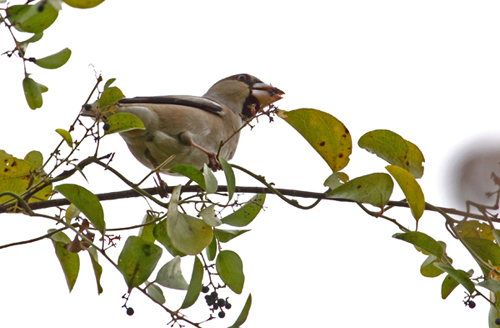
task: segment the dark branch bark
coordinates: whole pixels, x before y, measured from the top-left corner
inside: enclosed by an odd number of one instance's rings
[[[334,201],[356,203],[355,201],[335,198],[327,198],[325,193],[321,193],[289,189],[276,189],[284,195],[289,196],[302,198],[319,199]],[[132,189],[122,191],[98,194],[96,195],[101,201],[141,197],[141,195]],[[28,204],[32,210],[48,208],[59,206],[69,205],[71,203],[66,199],[55,199],[51,200],[43,201]],[[484,220],[484,216],[479,214],[473,214],[451,208],[438,207],[443,211],[452,215],[464,216]],[[261,193],[272,194],[272,191],[264,187],[236,187],[236,192],[241,193],[252,193],[256,194]],[[182,188],[183,192],[192,193],[204,191],[198,186],[194,185],[192,186],[185,186]],[[405,201],[389,201],[388,206],[401,207],[409,207]],[[145,188],[144,190],[151,195],[155,195],[159,193],[158,188]],[[8,210],[12,205],[10,206],[0,206],[0,214],[8,212]],[[227,186],[218,186],[218,192],[227,192]],[[166,193],[171,193],[174,187],[165,187]],[[436,210],[426,206],[426,210],[434,211]]]

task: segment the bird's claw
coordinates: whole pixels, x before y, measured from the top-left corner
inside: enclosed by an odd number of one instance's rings
[[[210,153],[206,155],[208,155],[209,161],[208,167],[213,171],[215,172],[223,169],[219,161],[214,153]]]

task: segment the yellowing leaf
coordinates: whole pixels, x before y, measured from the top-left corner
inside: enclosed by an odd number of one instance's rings
[[[349,199],[361,203],[367,203],[377,207],[383,208],[388,202],[393,190],[393,182],[390,176],[384,173],[375,173],[353,179],[342,185],[334,189],[327,192],[327,196],[330,198],[334,198]]]
[[[50,69],[55,69],[60,67],[64,65],[69,59],[71,55],[71,50],[67,48],[66,48],[55,54],[43,58],[37,59],[36,58],[35,64],[43,68]]]
[[[63,246],[71,242],[70,238],[62,232],[59,232],[51,237],[52,242],[55,249],[56,255],[60,263],[64,273],[68,287],[71,292],[77,279],[80,265],[79,256],[77,253],[72,253]],[[50,232],[54,230],[49,230]]]
[[[43,171],[39,170],[43,163],[43,158],[41,153],[37,151],[32,151],[26,155],[25,159],[16,158],[2,150],[0,150],[0,192],[9,191],[19,195],[28,190],[28,188],[40,182],[42,178]],[[52,192],[52,186],[49,185],[34,195],[35,196],[28,201],[33,202],[41,200],[47,200]],[[0,198],[0,203],[7,201],[9,197],[5,196]]]
[[[100,98],[99,99],[99,107],[102,108],[108,106],[113,105],[117,102],[125,97],[122,92],[118,87],[107,87],[102,93]]]
[[[417,220],[421,217],[425,209],[425,202],[424,195],[420,186],[413,175],[406,170],[394,165],[390,165],[385,167],[389,172],[395,179],[405,195],[407,201],[410,207],[413,216]]]
[[[193,255],[199,254],[205,247],[209,245],[213,237],[213,231],[211,227],[201,220],[178,211],[178,200],[180,195],[181,185],[174,188],[172,193],[172,197],[169,204],[167,216],[167,233],[174,247],[179,251],[186,254]]]
[[[388,130],[375,130],[367,133],[360,138],[358,142],[359,146],[375,154],[389,163],[402,168],[410,172],[417,178],[423,177],[423,167],[422,163],[425,161],[420,149],[411,142],[407,141],[397,134]]]
[[[352,143],[350,133],[343,123],[330,114],[314,109],[307,108],[297,109],[298,110],[288,111],[280,110],[277,115],[282,118],[298,131],[321,156],[327,163],[334,173],[341,170],[349,163],[349,157],[352,151]]]
[[[61,135],[66,142],[71,149],[73,145],[72,137],[71,134],[67,131],[63,129],[56,129],[56,132]]]
[[[105,1],[103,0],[63,0],[63,2],[64,2],[70,6],[76,8],[84,9],[96,7],[97,6],[103,2]]]
[[[144,130],[145,127],[142,121],[136,116],[132,114],[128,113],[117,113],[110,116],[106,122],[110,126],[105,132],[106,135],[134,130],[138,129],[139,130]]]

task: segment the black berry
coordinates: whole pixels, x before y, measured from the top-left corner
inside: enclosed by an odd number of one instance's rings
[[[471,300],[471,301],[468,302],[469,309],[470,307],[471,309],[475,308],[476,304],[475,302]]]
[[[110,129],[110,125],[107,123],[105,123],[103,127],[104,132],[105,131],[108,131]]]
[[[88,104],[87,104],[85,105],[84,106],[84,110],[88,111],[92,110],[92,105]]]
[[[500,318],[496,318],[495,321],[495,323],[496,325],[500,325]]]
[[[218,313],[218,315],[220,318],[224,318],[225,316],[225,312],[221,311]]]
[[[126,312],[127,314],[127,315],[131,316],[135,313],[134,312],[133,308],[129,307],[128,307]]]
[[[226,309],[230,309],[232,306],[230,303],[226,302],[225,307]]]
[[[203,294],[204,293],[208,293],[209,289],[209,287],[207,286],[203,286],[202,289]]]
[[[219,307],[224,307],[225,303],[225,300],[221,298],[222,299],[219,299],[217,304],[218,304]]]
[[[215,291],[213,292],[209,295],[215,299],[219,298],[218,297],[217,291],[216,293]]]
[[[206,294],[205,299],[207,303],[207,305],[211,306],[211,305],[215,304],[215,299],[209,295],[207,295]]]

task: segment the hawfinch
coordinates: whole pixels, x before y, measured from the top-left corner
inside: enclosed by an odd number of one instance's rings
[[[255,77],[247,74],[238,74],[223,79],[214,84],[202,97],[192,96],[167,96],[124,98],[114,105],[115,112],[124,112],[134,114],[144,122],[145,130],[133,130],[120,133],[132,153],[142,164],[151,169],[156,168],[174,154],[173,159],[160,169],[163,173],[175,174],[168,171],[175,164],[189,164],[201,170],[205,162],[214,170],[220,169],[220,164],[216,157],[221,143],[225,142],[219,154],[228,161],[234,156],[237,147],[239,136],[239,129],[245,121],[250,119],[260,110],[281,99],[284,92],[279,89],[264,83]]]

